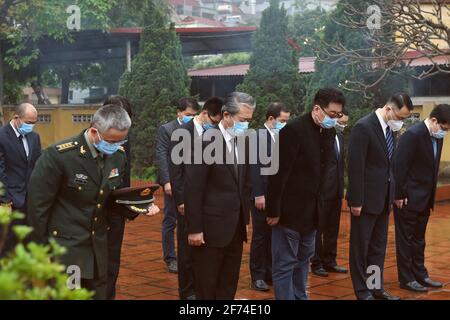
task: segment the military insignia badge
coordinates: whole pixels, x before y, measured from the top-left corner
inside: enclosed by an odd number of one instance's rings
[[[77,174],[76,173],[74,182],[77,184],[81,185],[85,185],[87,184],[88,176],[87,176],[83,174]]]
[[[114,168],[113,170],[112,168],[110,175],[109,174],[109,179],[111,178],[118,177],[119,175],[119,170],[118,168]]]

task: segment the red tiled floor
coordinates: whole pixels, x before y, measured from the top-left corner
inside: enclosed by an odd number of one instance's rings
[[[122,265],[118,281],[118,290],[117,299],[123,300],[134,299],[145,299],[174,300],[178,299],[177,284],[177,276],[166,271],[165,264],[162,259],[161,232],[162,213],[155,217],[140,217],[133,222],[127,222],[122,255]],[[432,290],[424,294],[419,294],[406,291],[399,288],[397,277],[394,236],[394,223],[391,215],[389,231],[389,244],[387,250],[385,269],[385,288],[393,294],[399,295],[404,299],[419,299],[450,300],[450,204],[438,204],[435,212],[431,214],[427,235],[426,264],[432,277],[437,280],[445,283],[444,289]],[[310,274],[308,293],[311,300],[326,300],[330,299],[345,300],[351,300],[355,299],[352,288],[351,280],[349,274],[330,274],[329,278],[321,278]],[[248,263],[249,244],[245,244],[237,295],[236,299],[273,299],[273,289],[266,293],[258,292],[250,289],[250,279]],[[344,211],[342,215],[340,233],[338,245],[338,263],[348,268],[349,213]],[[162,207],[160,198],[157,203]]]

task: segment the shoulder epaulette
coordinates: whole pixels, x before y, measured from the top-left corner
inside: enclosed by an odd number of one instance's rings
[[[56,146],[57,151],[61,153],[70,150],[75,149],[77,147],[79,143],[76,141],[70,141],[72,142],[68,142],[57,145]]]

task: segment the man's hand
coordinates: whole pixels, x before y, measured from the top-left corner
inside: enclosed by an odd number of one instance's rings
[[[195,234],[189,234],[188,237],[188,244],[192,246],[200,246],[204,244],[205,244],[205,242],[203,236],[203,232]]]
[[[394,202],[397,207],[397,208],[402,209],[404,205],[405,206],[406,206],[408,202],[408,200],[406,197],[405,199],[395,200]]]
[[[255,207],[260,211],[264,211],[265,209],[265,196],[258,196],[260,197],[255,197]]]
[[[362,206],[358,207],[350,207],[350,212],[351,212],[353,216],[358,217],[361,215],[362,207]]]
[[[165,194],[170,195],[168,196],[172,196],[172,191],[170,182],[166,183],[164,186],[164,190]]]
[[[267,217],[266,220],[267,224],[272,227],[277,225],[279,222],[280,217],[279,219],[279,217],[271,218],[272,217]]]
[[[177,206],[178,212],[181,214],[179,215],[183,215],[184,217],[185,212],[184,208],[184,204],[181,204]]]
[[[146,216],[153,216],[160,212],[160,208],[154,204],[152,204],[149,208],[147,213]]]

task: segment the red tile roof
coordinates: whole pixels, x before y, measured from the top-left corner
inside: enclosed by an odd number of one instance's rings
[[[192,77],[210,77],[217,76],[215,77],[224,76],[245,76],[249,70],[250,64],[240,64],[238,65],[229,65],[209,68],[197,69],[192,69],[188,71],[188,75]],[[316,57],[303,57],[299,59],[299,73],[315,73],[315,65]]]
[[[224,76],[245,76],[247,73],[249,68],[249,64],[241,64],[237,65],[230,65],[210,68],[200,69],[192,69],[188,71],[188,75],[192,77],[201,77]]]

